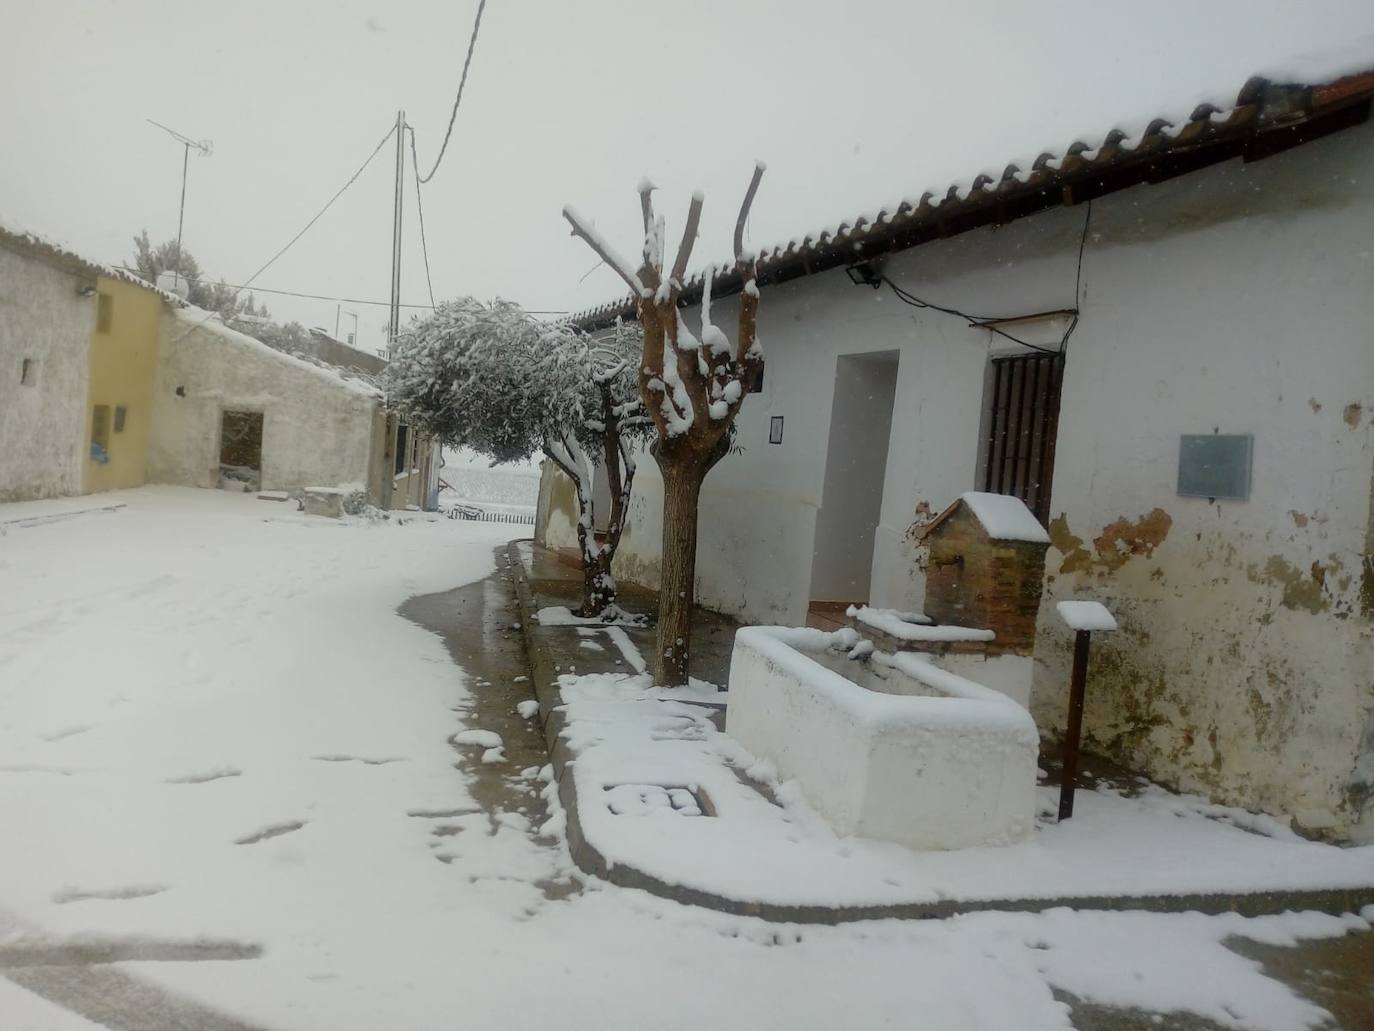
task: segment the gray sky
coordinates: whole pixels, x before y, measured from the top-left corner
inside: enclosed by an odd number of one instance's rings
[[[586,307],[622,294],[621,282],[568,233],[559,209],[571,201],[624,251],[634,251],[639,229],[634,183],[648,173],[675,240],[691,189],[708,196],[694,266],[726,257],[734,215],[755,156],[769,163],[750,229],[756,245],[778,241],[1006,161],[1165,111],[1187,114],[1199,98],[1220,92],[1228,103],[1247,75],[1361,39],[1374,66],[1374,4],[1366,0],[1079,0],[1073,3],[769,0],[490,0],[450,153],[423,194],[435,295],[505,296],[537,310]],[[458,78],[477,0],[238,0],[0,0],[0,216],[110,263],[129,259],[131,237],[145,225],[156,240],[175,236],[182,149],[144,118],[214,141],[213,157],[192,158],[184,243],[210,275],[241,283],[305,223],[362,162],[403,107],[416,131],[424,170],[437,152]],[[311,232],[259,280],[261,286],[384,300],[389,290],[392,154],[389,147]],[[403,301],[426,302],[412,181],[408,181]],[[335,304],[259,295],[278,317],[334,329]],[[352,306],[361,316],[362,344],[380,346],[386,309]]]

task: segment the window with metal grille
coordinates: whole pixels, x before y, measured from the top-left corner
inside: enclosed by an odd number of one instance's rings
[[[407,472],[407,450],[409,442],[409,428],[405,423],[398,424],[396,439],[394,462],[394,473],[398,475]]]
[[[1021,498],[1044,526],[1050,519],[1050,501],[1064,362],[1062,354],[1034,354],[993,358],[988,433],[984,446],[983,490]]]

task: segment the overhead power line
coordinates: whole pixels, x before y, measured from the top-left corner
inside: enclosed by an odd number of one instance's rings
[[[233,300],[244,290],[250,288],[256,279],[292,247],[329,209],[346,190],[358,179],[396,130],[396,126],[392,126],[363,163],[344,184],[330,198],[315,216],[296,234],[251,276],[245,283],[234,288]],[[182,340],[210,320],[216,313],[212,312],[194,326],[190,327],[176,339]]]
[[[459,84],[446,132],[438,155],[428,175],[418,178],[421,184],[428,183],[434,176],[445,154],[455,123],[472,59],[486,0],[479,0],[477,11]]]
[[[407,125],[410,137],[412,160],[412,165],[416,179],[416,199],[422,249],[427,284],[431,308],[435,302],[429,262],[421,196],[421,185],[416,154],[414,128]]]
[[[216,284],[240,291],[248,289],[255,293],[286,296],[296,298],[365,305],[382,306],[389,306],[390,301],[359,298],[254,286],[250,288],[244,285],[232,284],[214,280]],[[569,310],[542,310],[526,309],[528,314],[539,315],[562,315],[569,314]],[[435,309],[436,304],[410,303],[402,303],[401,307],[429,310]],[[139,273],[138,269],[123,265],[114,266],[133,273]]]
[[[253,282],[300,239],[329,209],[337,200],[361,175],[391,137],[396,130],[394,125],[386,133],[363,163],[344,184],[325,204],[315,216],[289,241],[253,274],[239,290],[248,288]]]

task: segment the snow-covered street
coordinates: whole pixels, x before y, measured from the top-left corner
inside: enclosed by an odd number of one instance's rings
[[[489,620],[506,618],[494,552],[517,528],[416,516],[385,521],[316,519],[248,495],[175,488],[148,489],[0,507],[0,1024],[5,1030],[98,1027],[67,1009],[57,955],[76,979],[94,958],[131,988],[183,998],[252,1027],[289,1029],[568,1028],[1069,1028],[1069,997],[1106,1006],[1192,1013],[1229,1028],[1289,1029],[1322,1026],[1324,1011],[1221,943],[1233,934],[1279,945],[1369,929],[1364,919],[1302,914],[1254,919],[1135,913],[984,914],[941,921],[795,927],[721,915],[591,881],[574,872],[561,839],[538,834],[546,818],[537,769],[503,756],[480,717],[482,691],[517,684],[519,635],[483,638],[482,669],[460,669],[439,637],[396,612],[407,599],[473,585]],[[146,1010],[118,1027],[179,1027]],[[50,520],[46,516],[118,505],[123,508]]]

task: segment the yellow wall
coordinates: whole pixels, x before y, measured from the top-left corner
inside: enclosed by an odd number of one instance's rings
[[[101,299],[98,303],[108,311],[108,326],[100,318],[90,341],[90,384],[86,410],[85,492],[92,492],[140,486],[146,482],[146,456],[150,434],[158,358],[159,322],[163,302],[156,294],[128,283],[102,276],[96,282]],[[96,406],[108,406],[108,461],[101,463],[90,456]],[[115,431],[116,409],[125,408],[123,429]]]

